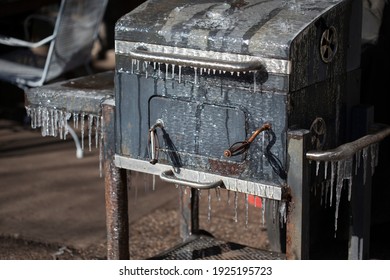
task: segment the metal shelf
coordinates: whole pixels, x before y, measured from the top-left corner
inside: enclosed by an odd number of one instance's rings
[[[160,260],[285,260],[286,258],[284,254],[258,249],[235,243],[223,241],[210,236],[202,235],[192,235],[187,241],[169,250],[149,259]]]

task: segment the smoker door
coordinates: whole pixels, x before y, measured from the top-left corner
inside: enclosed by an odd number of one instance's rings
[[[182,74],[182,80],[156,77],[118,71],[116,77],[116,115],[117,124],[116,133],[117,141],[116,154],[130,158],[149,162],[154,159],[152,151],[157,150],[156,162],[174,167],[180,167],[240,179],[268,182],[278,184],[284,181],[286,140],[287,122],[287,95],[282,93],[253,91],[253,87],[241,87],[239,79],[228,74],[222,77],[218,74],[199,77],[198,84],[194,83],[192,72],[187,75]],[[223,153],[234,144],[248,139],[266,123],[270,124],[272,130],[258,134],[244,153],[226,157]],[[253,80],[249,79],[248,84],[252,85]],[[155,126],[154,133],[149,130]],[[163,73],[160,77],[167,77]],[[119,57],[118,63],[122,63]]]
[[[182,99],[177,99],[155,95],[150,98],[149,103],[149,114],[150,126],[159,121],[163,122],[163,128],[155,130],[156,132],[162,157],[159,157],[159,162],[171,164],[179,167],[185,162],[196,161],[202,157],[219,160],[228,160],[223,158],[224,150],[235,142],[245,139],[246,135],[245,113],[237,107],[231,107],[211,104]],[[239,162],[243,160],[243,157],[230,157],[229,161]]]

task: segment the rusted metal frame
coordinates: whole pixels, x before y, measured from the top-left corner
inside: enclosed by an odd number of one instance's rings
[[[107,242],[107,259],[112,260],[122,260],[130,258],[129,247],[129,234],[127,189],[126,170],[115,166],[114,160],[115,152],[115,135],[114,131],[115,125],[115,106],[113,101],[109,102],[107,101],[102,104],[103,126],[103,145],[105,184],[106,218]]]
[[[309,246],[310,242],[309,237],[310,215],[309,217],[310,209],[309,205],[310,199],[309,176],[309,162],[306,158],[306,153],[310,140],[310,134],[308,130],[296,130],[288,132],[288,170],[287,183],[290,189],[290,202],[286,226],[286,259],[309,259]]]

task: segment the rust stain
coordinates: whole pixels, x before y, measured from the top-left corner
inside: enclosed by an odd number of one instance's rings
[[[247,166],[246,164],[241,164],[216,160],[212,159],[209,159],[209,163],[211,168],[210,172],[220,174],[224,176],[239,175],[243,173]]]

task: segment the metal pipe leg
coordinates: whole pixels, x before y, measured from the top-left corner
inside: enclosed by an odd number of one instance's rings
[[[121,260],[130,258],[129,249],[129,234],[128,211],[126,170],[116,167],[114,162],[115,148],[114,119],[114,110],[115,106],[107,102],[104,103],[102,108],[103,112],[103,130],[104,167],[105,179],[106,220],[107,236],[107,259],[112,260]]]
[[[309,237],[309,229],[310,211],[309,207],[310,199],[309,194],[310,196],[308,177],[308,162],[306,158],[306,153],[309,140],[309,131],[305,130],[297,130],[288,132],[288,154],[289,158],[288,169],[288,183],[290,190],[291,199],[289,209],[290,209],[286,227],[286,255],[287,259],[309,259],[309,246],[310,242]]]

